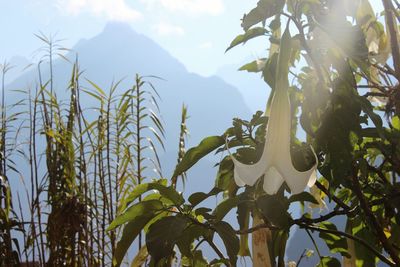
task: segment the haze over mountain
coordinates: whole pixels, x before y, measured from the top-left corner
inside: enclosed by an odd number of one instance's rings
[[[231,85],[237,88],[242,95],[247,105],[253,113],[259,110],[264,111],[265,109],[270,90],[269,86],[265,83],[260,73],[250,73],[246,71],[239,71],[239,68],[255,59],[249,58],[239,64],[226,65],[222,67],[217,70],[216,75],[222,78],[226,82]]]
[[[232,118],[238,116],[247,119],[250,115],[250,111],[237,89],[217,77],[203,77],[187,71],[184,65],[174,58],[166,51],[146,36],[136,33],[129,25],[115,22],[107,25],[102,33],[89,40],[81,40],[66,57],[74,61],[77,53],[79,60],[79,64],[84,72],[83,76],[99,85],[106,91],[110,86],[112,82],[125,78],[121,85],[121,89],[132,85],[133,79],[136,73],[143,75],[154,75],[165,79],[165,81],[151,80],[160,93],[162,100],[160,104],[163,118],[165,122],[167,137],[167,150],[173,149],[178,139],[179,122],[182,103],[188,104],[190,119],[188,123],[191,134],[190,143],[195,144],[207,135],[219,134],[231,124]],[[59,58],[54,65],[55,88],[60,96],[67,86],[71,73],[71,64]],[[35,69],[20,77],[9,85],[8,89],[24,88],[29,84],[33,85],[32,81],[37,80],[37,70]],[[43,76],[48,78],[48,72],[43,70]]]
[[[5,82],[7,82],[12,81],[20,76],[26,72],[29,68],[31,63],[27,58],[20,56],[13,56],[10,60],[3,62],[0,63],[2,65],[7,64],[9,69],[6,73],[5,78]]]

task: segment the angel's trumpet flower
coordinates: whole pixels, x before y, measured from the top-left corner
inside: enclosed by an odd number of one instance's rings
[[[311,148],[316,160],[315,164],[310,170],[302,172],[295,169],[291,160],[290,147],[291,125],[291,111],[289,97],[286,88],[276,88],[271,104],[269,120],[266,129],[266,141],[261,159],[256,163],[252,165],[243,164],[232,156],[234,164],[234,178],[237,185],[242,186],[246,185],[253,186],[258,179],[264,175],[264,181],[263,188],[268,195],[276,194],[285,180],[293,195],[303,192],[307,184],[310,188],[316,181],[314,173],[317,166],[317,158],[313,149]]]

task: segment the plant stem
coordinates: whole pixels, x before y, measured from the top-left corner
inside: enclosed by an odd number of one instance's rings
[[[141,90],[140,92],[141,86],[141,81],[138,75],[136,77],[136,106],[135,104],[136,110],[136,137],[137,169],[136,173],[137,175],[137,179],[138,185],[140,185],[142,181],[141,164],[142,159],[141,150],[142,149],[141,144],[141,118],[140,114],[141,98]],[[138,242],[139,250],[142,246],[142,234],[140,231],[138,238]],[[141,194],[139,197],[139,203],[142,199]]]
[[[385,12],[386,24],[387,22],[388,30],[390,35],[390,39],[392,54],[394,66],[395,71],[397,80],[400,81],[400,51],[398,41],[398,32],[396,28],[397,26],[394,20],[394,14],[396,11],[391,1],[392,0],[382,0]]]

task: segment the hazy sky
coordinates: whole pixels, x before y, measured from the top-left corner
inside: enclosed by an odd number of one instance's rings
[[[101,32],[108,21],[120,21],[128,23],[135,30],[148,36],[165,48],[187,66],[190,71],[205,75],[213,74],[221,66],[228,64],[241,62],[246,58],[255,58],[264,56],[266,38],[258,41],[252,41],[243,48],[238,48],[224,54],[226,48],[234,37],[242,32],[240,21],[244,13],[256,6],[257,0],[93,0],[14,0],[12,1],[0,1],[0,29],[2,38],[0,44],[0,60],[3,61],[17,55],[32,58],[34,52],[41,44],[34,34],[40,31],[47,35],[57,33],[57,37],[65,39],[62,44],[67,47],[72,47],[80,38],[89,38]]]
[[[1,34],[0,51],[0,61],[8,60],[12,57],[19,55],[31,59],[34,51],[42,44],[33,34],[41,31],[47,35],[56,33],[59,38],[65,39],[62,44],[70,49],[80,38],[89,38],[100,33],[108,21],[120,21],[128,23],[135,30],[148,36],[153,39],[187,66],[190,71],[205,75],[214,74],[219,67],[229,64],[238,64],[249,58],[253,59],[264,56],[268,40],[264,38],[250,41],[245,47],[236,48],[224,55],[224,51],[234,37],[242,32],[240,25],[240,20],[244,14],[256,6],[257,0],[16,0],[10,1],[0,0],[0,30]],[[381,0],[370,0],[377,10],[381,10]]]

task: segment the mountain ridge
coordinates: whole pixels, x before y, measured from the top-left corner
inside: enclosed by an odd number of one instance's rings
[[[194,73],[188,72],[185,66],[150,38],[134,31],[128,24],[113,22],[106,25],[101,33],[89,39],[81,39],[66,56],[72,63],[77,55],[84,77],[94,82],[103,88],[108,88],[112,83],[124,78],[121,84],[121,88],[128,88],[132,83],[136,73],[146,76],[151,75],[160,77],[165,80],[154,80],[154,85],[158,88],[162,99],[161,112],[168,113],[166,123],[172,123],[170,114],[171,108],[177,122],[179,115],[182,104],[185,103],[188,107],[191,118],[190,122],[194,128],[193,132],[196,144],[201,138],[211,134],[221,134],[223,130],[231,124],[232,117],[238,117],[248,118],[251,113],[237,89],[216,76],[205,77]],[[67,87],[72,68],[70,64],[61,59],[57,59],[54,63],[54,82],[57,94],[62,95],[62,89]],[[32,69],[7,85],[7,89],[20,89],[29,85],[33,87],[37,84],[37,69]],[[209,118],[209,123],[218,122],[214,124],[215,131],[204,131],[204,127],[199,128],[199,134],[196,133],[194,123],[198,125],[204,125],[206,121],[201,118]],[[45,63],[42,63],[42,73],[44,82],[49,78],[48,69]],[[201,108],[200,100],[207,102],[207,110]],[[82,86],[90,86],[83,81]],[[217,125],[226,125],[221,128]],[[194,121],[199,118],[199,122]],[[177,133],[173,136],[177,138]]]

